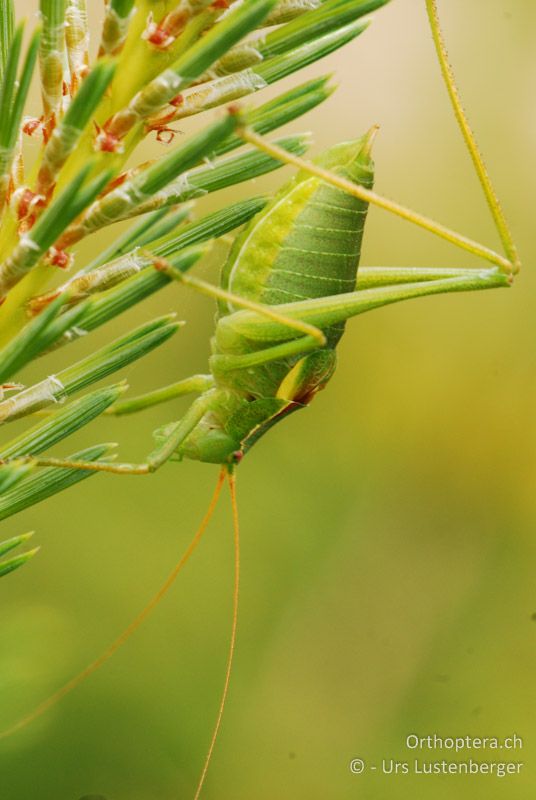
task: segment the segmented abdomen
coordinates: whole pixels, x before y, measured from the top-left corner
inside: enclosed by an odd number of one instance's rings
[[[366,204],[343,192],[321,183],[296,219],[273,264],[259,298],[263,303],[274,305],[354,291],[366,210]],[[327,332],[329,345],[334,346],[342,334],[344,325],[331,327]]]
[[[222,284],[235,294],[266,304],[275,305],[354,291],[367,204],[343,191],[323,182],[318,177],[302,172],[285,186],[269,205],[250,224],[246,230],[237,240],[222,275]],[[334,146],[318,162],[346,178],[369,187],[372,183],[372,165],[368,153],[362,150],[363,140]],[[343,331],[343,325],[326,331],[329,346],[335,346]],[[231,306],[220,310],[224,313],[237,310]]]
[[[354,291],[367,207],[366,203],[303,170],[284,186],[269,205],[253,219],[235,242],[222,273],[222,286],[234,294],[261,304],[274,306],[330,296]],[[218,383],[251,397],[276,396],[284,381],[303,356],[299,354],[280,358],[254,367],[234,370],[227,374],[215,374]],[[336,145],[316,160],[319,165],[367,188],[372,186],[373,166],[370,156],[370,135],[359,140]],[[270,347],[271,342],[250,340],[245,333],[233,332],[232,314],[241,307],[230,302],[220,304],[220,316],[231,318],[218,324],[213,342],[213,354],[239,355]],[[343,324],[326,328],[327,349],[334,349],[344,330]],[[289,340],[298,336],[295,329],[289,328]],[[333,371],[333,360],[328,358],[329,374]]]

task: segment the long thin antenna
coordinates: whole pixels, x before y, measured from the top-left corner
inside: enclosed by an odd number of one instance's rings
[[[443,37],[438,13],[436,0],[425,0],[433,39],[443,77],[450,99],[454,113],[472,160],[505,251],[511,263],[513,274],[518,272],[521,265],[513,238],[474,135],[463,108],[448,55]]]
[[[227,698],[232,670],[236,639],[238,615],[240,577],[240,536],[235,474],[230,473],[228,477],[232,507],[234,537],[234,574],[233,607],[231,637],[230,641],[224,685],[215,726],[199,782],[195,793],[194,800],[199,800],[208,770],[221,725],[224,710]]]
[[[140,626],[156,607],[171,588],[180,572],[195,551],[202,537],[215,510],[226,475],[226,468],[222,468],[213,494],[207,510],[192,540],[162,586],[140,613],[103,653],[57,691],[39,705],[30,713],[6,730],[0,733],[0,739],[6,738],[30,724],[54,706],[94,673],[117,652]]]

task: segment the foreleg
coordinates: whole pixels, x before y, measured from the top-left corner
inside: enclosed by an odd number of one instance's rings
[[[154,472],[167,461],[186,439],[199,422],[210,407],[212,400],[212,395],[209,391],[193,402],[183,418],[175,424],[168,436],[161,445],[156,448],[150,453],[145,462],[139,464],[125,463],[112,463],[77,461],[71,461],[53,457],[47,458],[31,458],[32,463],[38,466],[68,468],[128,475],[146,475]]]

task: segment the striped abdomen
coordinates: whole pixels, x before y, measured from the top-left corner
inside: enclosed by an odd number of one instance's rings
[[[236,240],[222,274],[222,286],[234,294],[265,305],[295,304],[293,311],[299,315],[300,302],[354,291],[367,205],[304,171],[287,184]],[[253,329],[239,325],[243,314],[230,303],[220,303],[219,317],[212,343],[211,371],[215,381],[210,408],[180,449],[181,456],[217,463],[228,463],[242,457],[264,433],[294,410],[306,406],[330,379],[336,364],[335,347],[343,331],[343,326],[332,326],[325,331],[328,340],[326,346],[311,348],[311,341],[292,343],[292,339],[303,339],[303,335],[289,326],[288,343],[274,332],[275,340],[269,339],[275,329],[267,323],[261,337],[247,334]],[[372,164],[370,158],[370,136],[358,141],[336,146],[318,160],[321,165],[367,187],[372,186]]]
[[[245,230],[236,240],[222,274],[222,286],[237,295],[268,305],[278,305],[354,291],[360,254],[367,204],[339,189],[332,187],[304,170],[282,188],[271,203],[251,221]],[[373,171],[368,136],[360,140],[336,145],[316,160],[321,166],[368,188],[372,186]],[[255,396],[275,393],[279,384],[298,359],[286,359],[268,364],[255,370],[256,375],[243,376],[245,382],[235,375],[237,387],[252,393],[257,378]],[[216,331],[215,352],[246,352],[259,346],[252,343],[223,342]],[[334,349],[344,330],[343,324],[327,328],[328,348]],[[239,308],[224,304],[220,306],[220,316],[225,316]],[[269,347],[269,342],[263,342],[262,347]],[[289,331],[289,339],[296,335]]]
[[[274,199],[250,224],[235,244],[223,273],[222,284],[234,293],[264,303],[273,305],[353,291],[355,287],[367,204],[303,172],[284,186]],[[318,160],[320,164],[345,177],[368,187],[372,186],[372,165],[367,148],[363,151],[364,140],[334,146]],[[334,345],[342,332],[341,329],[334,339]]]

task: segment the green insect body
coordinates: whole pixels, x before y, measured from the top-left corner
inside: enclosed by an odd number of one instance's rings
[[[222,274],[222,287],[238,296],[270,307],[354,291],[368,204],[301,171],[281,189],[270,204],[254,218],[235,242]],[[216,387],[207,394],[209,408],[175,455],[216,463],[238,460],[266,430],[289,413],[307,405],[330,378],[336,366],[335,348],[344,331],[344,321],[325,327],[326,345],[309,353],[290,354],[262,364],[228,369],[226,357],[246,356],[278,346],[280,340],[253,341],[234,327],[234,321],[241,313],[230,302],[220,302],[218,322],[212,344],[213,353],[210,364]],[[356,141],[335,145],[316,161],[319,165],[370,189],[373,181],[373,166],[370,155],[371,134]],[[289,327],[287,340],[296,339],[301,334]]]

